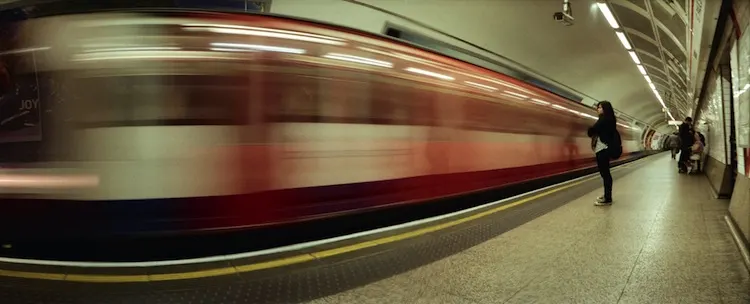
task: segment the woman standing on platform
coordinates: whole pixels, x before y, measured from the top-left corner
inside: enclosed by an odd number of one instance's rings
[[[619,147],[618,134],[616,128],[616,119],[613,108],[610,102],[606,101],[600,101],[596,107],[599,117],[596,123],[588,129],[588,135],[592,140],[592,148],[596,155],[598,169],[603,181],[604,191],[604,195],[598,198],[594,205],[601,206],[607,206],[612,204],[612,193],[613,181],[610,169],[610,160],[616,153],[619,158],[619,154],[615,150]]]

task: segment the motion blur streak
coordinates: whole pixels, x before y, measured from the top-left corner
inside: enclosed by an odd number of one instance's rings
[[[594,110],[503,75],[374,34],[270,16],[192,12],[141,12],[133,13],[108,13],[45,17],[23,23],[12,47],[0,52],[7,54],[21,50],[37,50],[17,55],[1,55],[0,60],[13,63],[9,82],[36,88],[37,99],[19,97],[15,107],[23,109],[41,102],[44,115],[39,122],[11,116],[0,132],[0,139],[35,123],[46,130],[40,141],[30,146],[35,156],[12,154],[10,149],[0,148],[0,162],[14,166],[15,170],[38,169],[46,174],[22,177],[12,172],[1,176],[0,195],[6,196],[0,212],[0,235],[10,237],[171,232],[243,228],[342,215],[391,206],[420,203],[477,190],[508,185],[595,165],[586,131],[597,115]],[[73,171],[88,177],[66,178],[64,186],[84,186],[68,191],[38,191],[21,197],[2,185],[61,185],[63,173]],[[620,127],[626,156],[643,150],[640,131],[622,120]],[[7,87],[2,94],[16,94]]]
[[[15,188],[64,188],[94,187],[99,183],[98,178],[91,176],[79,176],[67,175],[55,176],[33,175],[21,175],[1,174],[0,172],[0,188],[4,187]]]

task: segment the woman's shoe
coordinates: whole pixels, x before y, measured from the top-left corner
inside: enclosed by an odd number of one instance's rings
[[[607,200],[602,196],[596,199],[595,206],[608,206],[612,204],[612,200]]]

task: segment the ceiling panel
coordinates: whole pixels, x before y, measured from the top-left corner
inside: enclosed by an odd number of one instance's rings
[[[637,35],[628,35],[632,43],[634,48],[647,52],[653,55],[661,60],[661,56],[659,47],[651,42]]]
[[[626,0],[629,2],[634,4],[643,9],[647,9],[646,8],[645,0]]]
[[[645,64],[655,66],[661,66],[661,60],[658,60],[650,56],[639,54],[639,60]]]
[[[660,29],[658,31],[661,39],[660,40],[663,48],[668,51],[668,55],[672,56],[683,66],[687,65],[686,58],[686,52],[683,47],[676,44],[675,41],[670,38],[667,33]]]
[[[636,1],[626,0],[601,0],[608,4],[636,50],[647,71],[655,81],[659,82],[657,86],[667,107],[676,118],[691,115],[695,107],[689,94],[696,94],[700,88],[698,84],[698,75],[689,75],[687,59],[690,52],[691,34],[689,20],[695,20],[701,16],[691,14],[691,0],[640,0]],[[711,40],[715,27],[715,15],[722,1],[703,1],[705,14],[703,28],[694,29],[693,32],[702,31],[702,41],[697,52],[704,58],[711,46],[705,42]],[[694,73],[698,74],[705,69],[699,66]],[[701,61],[696,65],[705,65],[705,61]]]

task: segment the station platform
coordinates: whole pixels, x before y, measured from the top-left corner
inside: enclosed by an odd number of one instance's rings
[[[6,260],[0,263],[0,298],[2,303],[393,303],[750,303],[750,276],[724,218],[729,201],[715,199],[704,176],[678,174],[675,163],[666,152],[616,167],[613,171],[615,203],[611,206],[594,206],[593,202],[602,190],[599,175],[590,175],[508,199],[457,213],[380,231],[266,252],[262,255],[195,261],[191,264],[90,267],[83,265],[37,265]]]
[[[704,176],[691,176],[678,174],[675,161],[667,154],[661,154],[632,165],[638,168],[623,177],[620,173],[614,184],[614,205],[605,207],[592,206],[595,199],[601,195],[601,188],[589,192],[546,214],[476,246],[441,260],[372,284],[331,296],[313,303],[621,303],[750,303],[750,278],[724,218],[729,201],[714,199]]]

